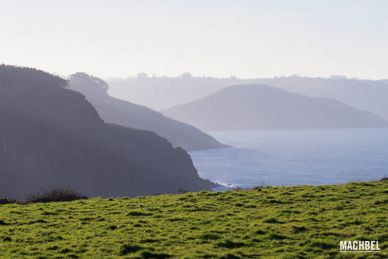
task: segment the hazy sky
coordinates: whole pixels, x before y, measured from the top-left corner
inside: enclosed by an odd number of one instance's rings
[[[55,73],[65,75],[78,71],[84,71],[102,77],[128,76],[143,72],[160,75],[176,75],[188,71],[194,75],[256,77],[297,74],[313,76],[343,75],[365,78],[388,78],[388,0],[268,0],[264,1],[254,0],[100,0],[0,0],[0,63],[37,67]]]

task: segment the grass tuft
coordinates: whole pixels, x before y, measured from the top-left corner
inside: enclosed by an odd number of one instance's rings
[[[24,202],[27,203],[40,203],[57,202],[74,201],[76,200],[87,199],[87,197],[80,194],[74,191],[69,189],[64,188],[62,189],[57,189],[47,192],[40,193],[34,194],[27,198],[28,199]]]

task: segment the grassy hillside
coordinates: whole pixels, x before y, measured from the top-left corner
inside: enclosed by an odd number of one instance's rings
[[[230,191],[222,193],[206,192],[134,198],[108,199],[93,199],[62,203],[41,203],[26,205],[0,205],[0,257],[73,257],[91,257],[95,258],[124,256],[129,257],[162,258],[169,256],[183,258],[216,258],[299,257],[363,257],[387,258],[388,248],[388,180],[379,182],[353,183],[344,185],[285,187],[272,187],[246,191]],[[339,253],[339,240],[379,240],[382,252],[364,254],[356,253]]]

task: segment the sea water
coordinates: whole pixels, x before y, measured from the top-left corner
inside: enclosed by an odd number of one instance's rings
[[[191,152],[191,156],[200,176],[226,186],[249,188],[261,185],[304,185],[335,184],[358,181],[378,180],[388,175],[388,129],[328,129],[257,131],[251,132],[209,132],[214,138],[233,147],[228,148]]]

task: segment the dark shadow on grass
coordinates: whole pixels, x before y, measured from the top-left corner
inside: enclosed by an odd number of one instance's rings
[[[138,245],[134,244],[126,244],[122,246],[121,245],[120,254],[121,255],[126,255],[130,253],[134,253],[139,251],[142,250],[142,247]]]
[[[245,246],[246,246],[246,244],[242,242],[239,242],[230,240],[226,240],[217,244],[220,247],[232,249],[235,248],[239,248]]]
[[[152,213],[148,213],[139,211],[132,211],[128,213],[127,216],[136,216],[134,217],[143,216],[148,216],[152,215]]]

